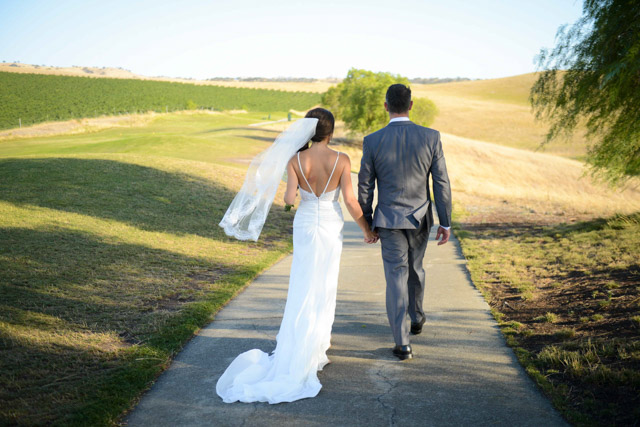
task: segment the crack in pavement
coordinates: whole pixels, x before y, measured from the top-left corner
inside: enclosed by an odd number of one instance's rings
[[[385,413],[389,412],[388,418],[389,422],[388,426],[395,426],[396,422],[395,420],[397,413],[397,411],[394,405],[385,403],[383,400],[384,398],[392,393],[398,385],[398,381],[395,377],[395,381],[391,378],[383,373],[389,365],[386,363],[381,363],[378,369],[376,370],[375,375],[383,380],[381,382],[387,385],[387,389],[376,397],[377,402],[379,403]]]

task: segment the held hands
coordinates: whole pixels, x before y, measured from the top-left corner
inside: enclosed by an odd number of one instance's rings
[[[377,231],[366,230],[364,234],[364,239],[365,243],[372,244],[376,243],[379,239],[379,235],[378,235]]]
[[[442,237],[440,241],[436,244],[438,245],[442,245],[448,242],[448,241],[450,237],[450,229],[446,229],[440,226],[439,225],[436,236],[436,241],[440,239],[440,237]]]
[[[438,245],[442,245],[448,242],[450,237],[451,233],[450,229],[446,229],[442,227],[439,227],[436,234],[436,240],[438,241]],[[367,230],[364,234],[364,239],[365,243],[372,244],[377,243],[379,239],[379,235],[378,235],[377,231],[373,231]]]

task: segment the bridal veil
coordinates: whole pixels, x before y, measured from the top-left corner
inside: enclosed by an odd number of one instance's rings
[[[228,236],[243,240],[250,240],[257,241],[262,229],[276,193],[279,183],[283,176],[287,164],[291,157],[315,135],[318,118],[303,118],[296,121],[276,138],[272,145],[253,159],[248,170],[242,187],[231,203],[219,225]]]

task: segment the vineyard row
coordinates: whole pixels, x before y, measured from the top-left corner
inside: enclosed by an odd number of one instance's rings
[[[316,93],[302,92],[290,92],[262,89],[237,88],[214,86],[203,86],[186,83],[151,81],[127,79],[98,78],[0,72],[0,129],[7,129],[50,121],[150,111],[165,112],[189,109],[228,110],[241,110],[266,112],[287,111],[291,109],[304,110],[320,102],[320,95]]]

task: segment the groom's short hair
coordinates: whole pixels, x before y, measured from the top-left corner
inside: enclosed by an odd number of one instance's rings
[[[402,84],[392,84],[388,89],[386,93],[386,100],[389,112],[394,113],[404,113],[409,111],[411,100],[411,91],[409,87]]]

